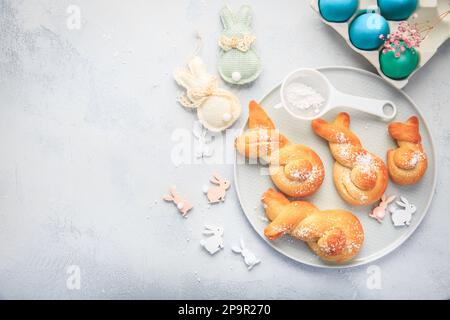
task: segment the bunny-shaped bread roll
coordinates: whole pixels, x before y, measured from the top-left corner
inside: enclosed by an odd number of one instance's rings
[[[239,117],[241,113],[241,106],[237,97],[228,91],[218,88],[218,82],[216,78],[207,73],[206,68],[202,60],[197,56],[188,61],[188,69],[178,69],[174,71],[174,77],[178,84],[186,89],[186,94],[179,97],[178,100],[184,107],[197,109],[197,113],[199,120],[205,128],[213,132],[220,132],[230,127]]]
[[[252,34],[251,24],[252,22],[252,10],[248,5],[243,5],[236,14],[227,6],[220,11],[220,15],[224,30],[219,42],[221,49],[221,53],[219,65],[219,72],[222,78],[229,83],[242,85],[253,81],[261,74],[261,65],[259,57],[254,49],[253,44],[256,39]]]
[[[421,143],[421,137],[419,131],[419,121],[416,116],[412,116],[405,123],[397,122],[391,123],[389,126],[389,132],[392,138],[396,140],[399,147],[397,149],[389,150],[387,153],[387,161],[389,173],[392,180],[396,183],[402,185],[409,185],[414,184],[421,180],[425,173],[428,165],[427,158]]]
[[[324,176],[324,171],[323,164],[319,156],[311,149],[306,146],[298,144],[290,144],[288,140],[276,130],[274,125],[264,110],[255,101],[251,101],[249,105],[249,113],[248,128],[241,136],[237,137],[235,144],[237,151],[248,158],[259,159],[263,159],[269,163],[269,173],[274,184],[284,193],[292,197],[306,197],[316,192],[323,182]]]
[[[342,198],[351,205],[369,205],[374,203],[380,199],[385,192],[388,184],[388,173],[384,162],[377,156],[364,149],[358,137],[349,129],[350,125],[350,116],[346,113],[339,113],[334,122],[329,123],[322,119],[317,119],[312,122],[312,127],[315,133],[328,141],[331,152],[336,162],[334,166],[333,173],[334,182],[337,190]]]
[[[283,147],[289,143],[286,137],[285,137],[279,133],[272,121],[261,107],[254,101],[249,102],[249,108],[248,129],[244,131],[242,135],[238,137],[235,142],[235,147],[239,153],[250,159],[262,159],[266,162],[269,162],[270,155],[275,150]]]
[[[288,234],[297,239],[307,242],[312,251],[324,260],[337,263],[343,263],[353,258],[360,250],[364,241],[364,232],[361,224],[358,218],[350,212],[342,210],[331,210],[321,211],[311,203],[303,201],[295,201],[291,202],[282,194],[269,188],[264,194],[262,199],[267,217],[271,222],[264,231],[265,236],[270,240],[274,240],[286,234]]]

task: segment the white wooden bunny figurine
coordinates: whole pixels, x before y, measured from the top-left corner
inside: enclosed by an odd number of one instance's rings
[[[218,227],[209,225],[205,225],[205,229],[207,229],[202,233],[205,235],[212,235],[212,236],[206,239],[202,239],[200,242],[201,246],[203,246],[212,256],[224,247],[223,240],[222,235],[223,237],[224,230],[222,227]]]
[[[382,222],[386,214],[386,212],[387,206],[395,200],[396,196],[391,196],[386,199],[386,195],[382,195],[381,201],[378,206],[373,209],[369,216],[370,217],[376,220],[380,223]]]
[[[178,102],[187,108],[197,109],[197,115],[199,120],[205,128],[213,132],[220,132],[230,127],[240,116],[242,109],[239,101],[237,97],[228,91],[218,88],[218,83],[217,78],[207,73],[206,68],[202,60],[197,55],[188,61],[188,68],[184,68],[175,70],[173,75],[177,83],[186,89],[186,93],[178,98]]]
[[[197,145],[195,149],[195,154],[198,159],[203,158],[207,158],[212,156],[214,151],[208,144],[212,142],[213,138],[213,137],[203,126],[199,121],[194,122],[193,133],[196,139],[197,137]]]
[[[163,197],[164,201],[172,202],[176,205],[178,210],[179,210],[183,217],[185,217],[188,213],[193,207],[193,206],[190,202],[185,199],[182,198],[178,193],[175,186],[174,186],[170,188],[170,194]]]
[[[260,263],[260,260],[256,257],[254,253],[247,248],[246,247],[244,242],[242,238],[240,240],[240,247],[234,246],[231,250],[236,253],[240,253],[243,257],[244,261],[248,268],[248,270],[250,270],[255,266]]]
[[[401,201],[397,201],[396,204],[401,207],[403,207],[401,209],[397,208],[390,208],[391,216],[394,226],[405,226],[403,225],[409,226],[412,218],[412,214],[416,212],[417,209],[415,205],[411,204],[405,197],[400,197]]]
[[[218,185],[219,186],[210,187],[208,191],[207,192],[207,196],[209,203],[216,203],[225,201],[226,192],[229,188],[231,183],[227,180],[223,178],[218,174],[214,174],[212,178],[210,180],[211,182]]]

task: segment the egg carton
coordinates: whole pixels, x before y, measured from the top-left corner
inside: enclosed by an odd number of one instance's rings
[[[422,42],[419,48],[415,48],[415,51],[419,53],[419,59],[418,64],[414,71],[405,79],[398,80],[390,78],[383,73],[380,66],[380,52],[383,48],[382,44],[378,49],[368,51],[359,49],[352,44],[349,35],[349,27],[352,21],[363,12],[379,12],[378,4],[378,0],[359,0],[358,7],[354,14],[345,22],[329,22],[322,17],[319,7],[319,0],[311,0],[311,6],[319,15],[324,23],[330,26],[341,35],[352,49],[362,55],[373,65],[381,76],[398,88],[403,88],[414,74],[431,59],[438,49],[450,36],[450,14],[440,21]],[[450,0],[418,0],[416,11],[410,17],[416,14],[415,22],[419,24],[438,22],[441,15],[450,10]],[[387,20],[391,32],[398,29],[398,25],[403,21],[395,21]]]

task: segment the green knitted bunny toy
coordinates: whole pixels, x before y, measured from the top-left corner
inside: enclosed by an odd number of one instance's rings
[[[232,84],[236,84],[240,85],[249,83],[257,79],[260,74],[262,69],[260,59],[253,46],[256,39],[252,34],[251,24],[252,20],[252,8],[244,4],[235,15],[227,5],[220,11],[220,15],[224,30],[220,39],[219,44],[221,51],[219,65],[219,72],[224,81]]]

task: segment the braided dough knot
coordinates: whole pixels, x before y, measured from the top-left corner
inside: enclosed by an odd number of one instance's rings
[[[262,128],[255,128],[246,130],[241,136],[236,138],[235,144],[236,150],[247,158],[252,159],[263,159],[267,162],[269,162],[268,158],[269,158],[273,151],[283,147],[289,143],[286,137],[285,137],[278,132],[278,130]]]
[[[394,165],[401,169],[407,170],[411,170],[417,167],[417,165],[418,161],[410,161],[415,159],[414,158],[414,157],[419,154],[415,151],[411,149],[407,148],[399,148],[396,150],[394,150],[393,155]]]
[[[240,136],[236,138],[235,145],[238,152],[249,159],[261,159],[270,164],[269,172],[273,182],[281,191],[290,196],[295,197],[304,197],[313,194],[321,185],[324,179],[324,169],[323,164],[319,156],[311,149],[303,145],[290,143],[287,138],[280,134],[271,120],[266,113],[255,101],[251,101],[249,105],[249,112],[248,129]]]
[[[388,181],[388,175],[386,167],[383,161],[377,156],[365,150],[357,136],[349,129],[350,123],[350,116],[346,113],[340,113],[334,122],[329,123],[322,119],[317,119],[312,122],[312,127],[316,134],[327,140],[332,154],[336,162],[334,166],[333,175],[335,185],[339,193],[344,200],[353,205],[369,205],[379,200],[386,190]]]
[[[269,240],[273,240],[277,239],[285,234],[288,234],[295,238],[306,242],[313,251],[320,257],[325,260],[341,263],[350,260],[359,252],[364,240],[364,232],[361,224],[358,218],[350,212],[342,210],[331,210],[321,211],[311,203],[303,201],[297,201],[291,202],[282,194],[270,189],[263,194],[262,201],[264,204],[267,217],[271,222],[264,231],[265,235]]]
[[[291,144],[275,151],[272,155],[270,161],[270,166],[269,171],[273,182],[281,191],[290,196],[297,197],[304,197],[313,194],[319,188],[323,181],[324,177],[324,170],[322,162],[318,155],[311,149],[303,145]]]
[[[295,159],[285,164],[284,169],[284,174],[289,180],[302,182],[307,180],[311,175],[313,167],[310,161],[305,159]]]

